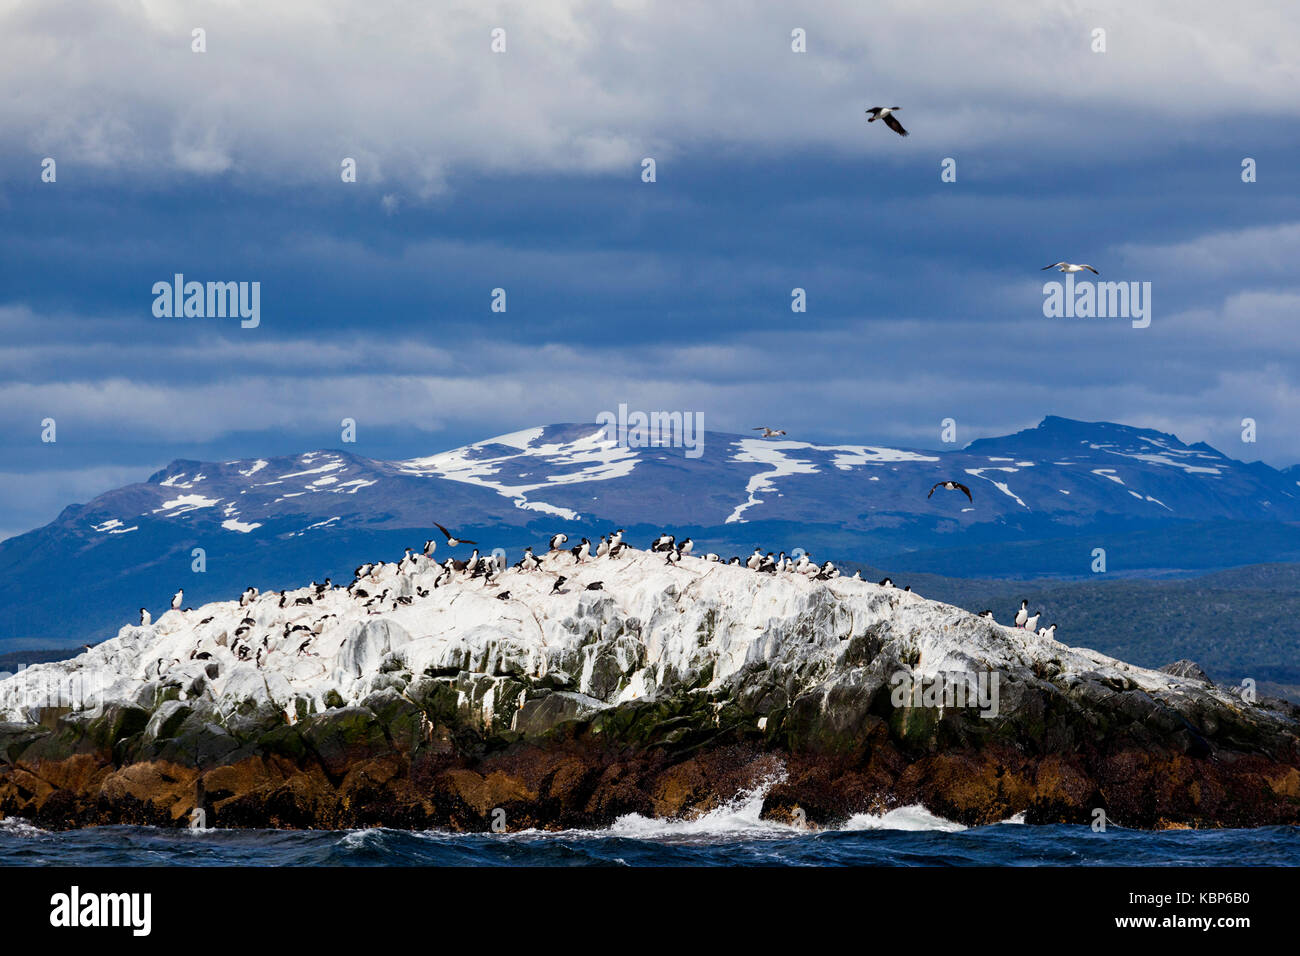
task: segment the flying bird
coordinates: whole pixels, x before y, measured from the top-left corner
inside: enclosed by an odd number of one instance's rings
[[[449,547],[455,547],[461,544],[466,544],[477,545],[476,541],[465,539],[459,539],[452,535],[447,529],[434,521],[435,526],[443,533]]]
[[[1075,264],[1064,262],[1058,262],[1042,268],[1040,271],[1044,271],[1055,268],[1062,273],[1075,273],[1087,270],[1099,275],[1098,271],[1090,265],[1086,264]]]
[[[897,106],[889,107],[877,107],[870,108],[865,112],[871,115],[867,123],[874,122],[878,119],[883,120],[886,125],[900,135],[906,137],[909,133],[892,114],[901,108]]]
[[[941,487],[947,490],[955,490],[963,492],[973,504],[973,499],[970,491],[968,487],[956,481],[949,480],[936,483],[930,490],[927,499],[933,495],[934,491]]]
[[[786,436],[786,430],[775,430],[765,426],[760,426],[752,429],[764,432],[761,436],[763,438],[768,438],[782,436]]]

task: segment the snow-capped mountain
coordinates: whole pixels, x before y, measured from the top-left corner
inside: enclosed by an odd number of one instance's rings
[[[950,552],[943,573],[996,573],[961,548],[989,549],[1027,542],[1087,538],[1069,553],[1108,545],[1113,560],[1137,568],[1170,565],[1156,550],[1173,546],[1169,534],[1132,538],[1142,532],[1207,524],[1254,551],[1238,562],[1286,559],[1289,539],[1300,557],[1300,538],[1286,523],[1300,521],[1300,476],[1233,460],[1205,444],[1189,445],[1158,431],[1050,417],[1034,428],[949,451],[813,442],[708,432],[696,454],[678,446],[630,447],[596,424],[536,427],[423,458],[388,462],[335,451],[220,463],[177,460],[147,479],[67,509],[50,525],[0,544],[0,638],[76,640],[105,634],[141,605],[160,611],[178,586],[194,603],[251,585],[270,587],[345,575],[364,560],[390,559],[432,537],[446,553],[435,520],[488,550],[500,546],[513,554],[558,532],[592,537],[621,526],[634,541],[666,529],[694,537],[700,551],[809,550],[823,557],[887,566],[907,555],[912,569],[925,567],[922,555]],[[1029,556],[1015,573],[1087,573],[1087,566],[1053,567],[1060,558]],[[944,479],[967,485],[973,500],[959,490],[929,489]]]

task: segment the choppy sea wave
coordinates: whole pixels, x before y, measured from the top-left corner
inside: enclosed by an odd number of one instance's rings
[[[0,866],[28,865],[351,866],[803,866],[832,865],[960,866],[973,865],[1300,865],[1300,827],[1270,827],[1257,829],[1147,832],[1112,826],[1102,833],[1085,826],[1018,826],[1015,819],[996,825],[968,829],[917,807],[902,807],[881,815],[855,815],[842,829],[813,832],[760,820],[761,794],[752,793],[697,819],[670,821],[627,815],[607,829],[483,834],[371,829],[344,831],[179,830],[118,826],[51,833],[18,819],[0,820]]]

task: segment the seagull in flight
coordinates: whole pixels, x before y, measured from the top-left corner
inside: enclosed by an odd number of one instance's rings
[[[1076,273],[1087,270],[1099,275],[1098,271],[1090,265],[1086,264],[1074,264],[1061,261],[1045,267],[1039,271],[1044,271],[1055,268],[1062,273]]]
[[[447,529],[436,522],[433,522],[442,534],[443,533],[447,541],[448,546],[454,548],[461,544],[477,545],[477,542],[466,539],[459,539],[452,535]]]
[[[751,429],[764,432],[761,436],[763,438],[769,438],[781,436],[785,436],[786,432],[783,430],[774,430],[765,426],[760,426]]]
[[[973,504],[973,499],[970,491],[968,487],[956,481],[949,480],[936,483],[930,490],[927,498],[931,497],[935,491],[941,487],[947,490],[954,490],[963,492]]]
[[[878,119],[883,120],[888,127],[900,135],[906,137],[909,133],[892,114],[901,108],[897,106],[889,107],[876,106],[865,111],[870,115],[868,123],[874,122]]]

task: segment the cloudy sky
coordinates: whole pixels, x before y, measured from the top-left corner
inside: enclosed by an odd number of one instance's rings
[[[1034,425],[1046,413],[1154,427],[1278,466],[1300,463],[1300,125],[1300,4],[1275,0],[1229,16],[1221,3],[887,2],[754,3],[523,2],[0,0],[0,288],[0,538],[47,522],[65,505],[148,475],[174,458],[227,459],[339,446],[376,458],[413,457],[537,423],[592,420],[604,409],[699,410],[711,431],[783,426],[795,437],[938,446],[941,419],[956,418],[961,442]],[[1042,265],[1060,259],[1097,265],[1105,279],[1152,283],[1152,324],[1135,330],[1127,320],[1044,318]],[[261,321],[154,317],[152,286],[178,273],[190,280],[261,282]],[[865,107],[897,104],[909,138],[865,122]],[[357,420],[358,443],[341,446],[339,422]],[[1242,418],[1258,421],[1258,444],[1241,444]],[[806,289],[807,312],[790,311],[793,288]],[[56,419],[57,442],[40,441],[44,418]],[[356,160],[357,183],[341,182],[343,159]],[[507,312],[492,312],[492,289],[506,289]],[[657,182],[642,182],[643,158],[656,160]],[[941,181],[944,159],[956,160],[956,182]],[[1244,159],[1256,161],[1257,182],[1242,182]],[[806,31],[806,53],[792,51],[793,30]],[[42,182],[44,159],[55,160],[56,182]],[[193,52],[195,28],[205,30],[206,52]]]

